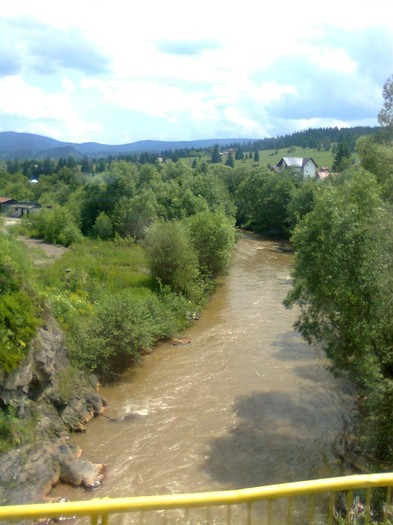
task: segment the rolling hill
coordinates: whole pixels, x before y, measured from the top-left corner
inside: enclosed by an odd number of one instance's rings
[[[34,158],[37,159],[48,157],[56,159],[61,157],[66,158],[72,156],[79,160],[82,156],[99,157],[144,153],[144,152],[155,153],[159,153],[166,150],[207,148],[216,144],[223,145],[248,142],[252,139],[239,138],[223,139],[211,139],[191,141],[161,141],[149,140],[120,145],[110,145],[91,142],[83,143],[73,143],[60,141],[47,137],[39,135],[27,133],[9,132],[0,132],[0,160],[10,160],[17,159],[21,160]]]

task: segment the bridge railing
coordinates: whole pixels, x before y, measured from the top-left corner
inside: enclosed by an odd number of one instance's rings
[[[393,510],[392,499],[393,473],[347,476],[289,483],[242,489],[199,493],[117,498],[99,498],[82,501],[6,506],[0,507],[0,521],[30,520],[35,523],[43,519],[57,521],[73,517],[80,523],[89,522],[93,525],[113,523],[163,524],[180,523],[184,525],[221,524],[244,525],[312,524],[316,525],[339,524],[393,524]]]

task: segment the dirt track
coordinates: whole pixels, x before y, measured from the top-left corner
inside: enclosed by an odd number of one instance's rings
[[[18,236],[18,240],[22,242],[34,251],[34,260],[37,265],[42,265],[52,261],[62,256],[66,252],[67,248],[59,245],[54,245],[46,243],[39,239],[33,239],[22,236]],[[15,218],[5,218],[4,223],[4,227],[3,231],[6,232],[7,231],[7,227],[19,223],[21,219]]]

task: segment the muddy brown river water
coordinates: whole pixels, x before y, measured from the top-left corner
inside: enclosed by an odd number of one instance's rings
[[[222,280],[201,318],[181,335],[192,342],[181,347],[161,344],[137,366],[125,371],[118,383],[101,389],[108,403],[106,415],[118,420],[114,422],[99,416],[88,424],[87,432],[71,438],[83,449],[86,458],[107,465],[107,483],[93,493],[62,486],[56,488],[55,495],[64,495],[72,500],[109,496],[116,497],[231,489],[346,474],[344,467],[335,457],[332,446],[352,419],[353,405],[350,386],[329,373],[325,357],[301,338],[292,328],[297,312],[284,309],[282,301],[291,286],[290,275],[293,254],[281,252],[279,243],[246,233],[242,235],[234,251],[230,273]]]

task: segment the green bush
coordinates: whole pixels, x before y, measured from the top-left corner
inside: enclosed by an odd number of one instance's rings
[[[199,267],[202,274],[210,278],[214,278],[226,272],[228,268],[231,251],[235,242],[235,233],[234,224],[223,212],[217,212],[203,211],[189,218],[189,223],[191,243],[198,256]]]
[[[104,212],[100,212],[100,213],[97,217],[93,226],[93,233],[96,238],[103,240],[107,240],[113,238],[113,227],[112,222],[108,215]]]
[[[33,273],[24,247],[17,241],[11,238],[0,235],[0,369],[6,372],[10,372],[22,362],[27,352],[27,347],[39,324],[40,301],[33,285]]]
[[[105,297],[96,308],[95,316],[76,317],[69,338],[72,358],[74,362],[98,374],[101,378],[108,379],[116,372],[123,369],[131,363],[139,360],[143,352],[150,348],[159,340],[173,335],[182,327],[172,311],[153,293],[141,296],[130,290],[114,295]]]
[[[197,255],[192,247],[189,237],[185,228],[177,221],[169,222],[157,222],[150,227],[147,232],[145,245],[149,261],[149,265],[152,277],[163,285],[167,285],[176,293],[187,293],[193,283],[197,278],[199,274]]]
[[[50,209],[43,209],[37,214],[32,216],[29,220],[29,230],[31,236],[41,238],[47,242],[53,244],[60,244],[67,246],[75,242],[80,241],[83,237],[74,217],[66,206],[61,206],[57,205]]]
[[[10,372],[20,364],[26,356],[28,343],[34,334],[39,323],[38,319],[35,314],[35,306],[29,295],[22,290],[17,292],[2,294],[0,304],[0,325],[1,329],[0,344],[0,368],[6,372]]]

